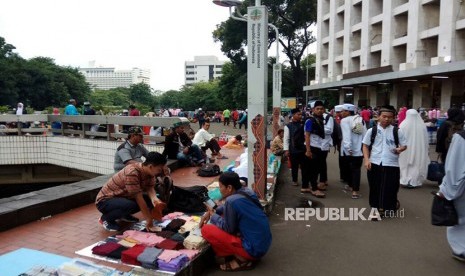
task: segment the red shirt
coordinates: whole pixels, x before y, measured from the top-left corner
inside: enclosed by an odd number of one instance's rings
[[[137,109],[134,109],[130,110],[129,116],[140,116],[140,111]]]
[[[367,110],[362,110],[360,114],[364,121],[369,121],[371,116],[371,112],[370,111],[366,109]]]

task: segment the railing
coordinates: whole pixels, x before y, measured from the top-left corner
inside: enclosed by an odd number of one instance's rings
[[[87,115],[68,116],[66,115],[0,115],[0,124],[4,124],[8,128],[0,128],[0,135],[4,134],[9,135],[16,135],[33,134],[38,135],[43,134],[48,135],[51,133],[54,135],[78,135],[82,138],[103,138],[107,140],[113,140],[121,138],[127,138],[127,134],[119,131],[114,125],[123,126],[158,127],[169,129],[175,123],[183,123],[190,128],[189,119],[182,117],[139,117]],[[159,143],[164,142],[164,136],[156,136],[144,135],[144,139],[154,143]],[[61,128],[53,128],[51,124],[55,122],[61,123]],[[24,127],[25,124],[34,124],[34,122],[39,122],[39,125],[34,127]],[[96,131],[92,126],[99,125],[100,129],[104,129],[107,131]]]

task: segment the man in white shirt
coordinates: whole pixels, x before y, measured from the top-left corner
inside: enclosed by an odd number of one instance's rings
[[[407,149],[407,141],[403,132],[390,124],[395,119],[395,109],[391,106],[380,108],[380,113],[376,127],[369,129],[363,139],[363,153],[365,166],[368,172],[367,173],[370,190],[369,204],[372,208],[376,208],[382,213],[398,210],[399,206],[397,195],[400,184],[399,154]],[[376,132],[373,136],[372,134],[375,129]]]
[[[355,114],[356,109],[353,104],[344,104],[342,108],[342,119],[340,124],[342,132],[341,155],[344,160],[343,165],[344,166],[343,173],[345,174],[344,179],[346,179],[352,193],[352,199],[358,199],[360,196],[359,192],[361,173],[361,168],[363,160],[362,141],[366,131],[363,120],[360,116]]]
[[[210,127],[210,121],[211,120],[207,119],[202,127],[197,132],[194,137],[192,142],[197,145],[201,148],[204,153],[208,149],[210,149],[212,153],[212,156],[216,156],[217,159],[226,159],[228,158],[220,153],[221,148],[215,138],[215,134],[210,134],[208,131]]]

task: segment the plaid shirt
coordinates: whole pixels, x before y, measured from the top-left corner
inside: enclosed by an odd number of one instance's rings
[[[101,189],[96,198],[96,204],[103,200],[111,198],[119,197],[130,198],[135,198],[135,195],[141,192],[147,191],[155,186],[155,178],[143,172],[141,163],[137,163],[135,164],[131,164],[127,166],[119,172],[113,175]]]

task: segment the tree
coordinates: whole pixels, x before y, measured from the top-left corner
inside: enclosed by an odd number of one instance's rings
[[[315,41],[310,28],[316,21],[316,16],[317,0],[262,0],[263,4],[267,6],[269,13],[269,22],[276,26],[279,31],[279,38],[276,38],[274,31],[269,33],[269,47],[274,41],[278,40],[289,61],[293,79],[293,83],[295,83],[294,94],[297,98],[301,98],[302,93],[305,82],[305,73],[301,66],[301,61],[307,47]],[[234,63],[240,67],[244,66],[244,62],[246,58],[244,48],[247,44],[247,27],[245,23],[233,19],[229,19],[221,23],[213,33],[214,40],[222,42],[221,49],[230,59]],[[250,0],[246,0],[239,8],[243,15],[247,12],[246,8],[251,5]]]
[[[129,88],[129,98],[132,103],[145,104],[143,105],[151,106],[153,105],[154,97],[153,97],[151,88],[148,84],[144,83],[139,83],[135,84],[132,84]]]

